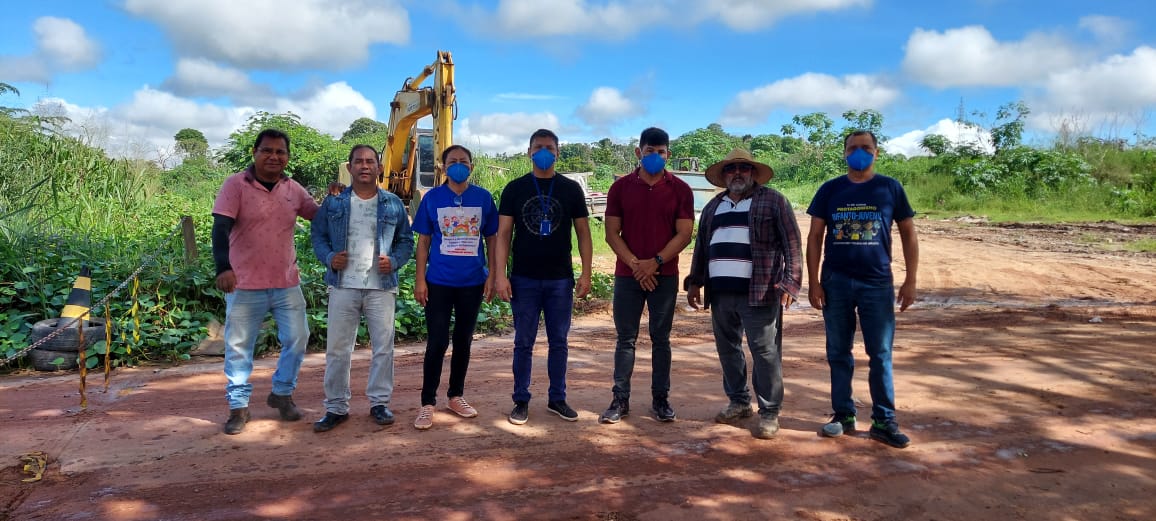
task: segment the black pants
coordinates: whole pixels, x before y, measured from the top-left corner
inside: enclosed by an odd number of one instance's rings
[[[447,397],[463,396],[465,379],[469,362],[471,344],[484,291],[484,285],[461,287],[446,286],[427,282],[428,298],[425,309],[428,337],[424,360],[421,405],[435,405],[445,354],[450,343],[451,313],[454,318],[452,337],[453,349],[451,354],[449,383]]]

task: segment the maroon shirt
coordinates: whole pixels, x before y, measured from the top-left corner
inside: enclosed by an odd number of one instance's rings
[[[693,192],[686,182],[666,171],[652,187],[639,177],[639,169],[616,180],[609,189],[605,216],[621,218],[621,235],[632,253],[639,259],[650,259],[660,252],[676,234],[676,220],[681,219],[693,220]],[[665,259],[658,275],[678,275],[678,260],[677,256]],[[621,276],[630,276],[634,273],[627,263],[618,258],[614,275]]]

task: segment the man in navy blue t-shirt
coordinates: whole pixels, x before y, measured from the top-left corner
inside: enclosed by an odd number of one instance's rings
[[[913,218],[915,214],[900,183],[892,178],[874,173],[874,162],[878,154],[877,137],[870,131],[854,131],[844,139],[847,174],[828,181],[820,187],[807,211],[812,218],[807,244],[806,260],[809,278],[809,302],[813,308],[822,310],[825,322],[827,358],[831,372],[831,397],[834,416],[822,429],[822,435],[833,437],[856,430],[856,416],[851,384],[854,370],[853,342],[857,312],[869,361],[869,384],[872,401],[872,425],[869,432],[871,438],[897,448],[907,447],[911,441],[899,429],[895,414],[891,351],[895,327],[894,307],[897,302],[902,312],[915,301],[918,245]],[[896,296],[891,267],[891,226],[894,221],[899,231],[906,268],[906,276]]]

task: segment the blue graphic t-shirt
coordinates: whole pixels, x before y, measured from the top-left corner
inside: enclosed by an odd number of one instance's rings
[[[891,227],[893,222],[912,218],[915,214],[900,183],[892,178],[877,174],[865,183],[854,183],[845,175],[827,181],[820,187],[807,211],[809,215],[823,219],[827,227],[824,246],[823,270],[830,270],[863,281],[891,281]]]
[[[431,243],[426,280],[431,283],[455,287],[474,286],[484,284],[488,276],[487,261],[484,238],[493,236],[497,232],[498,224],[497,208],[491,194],[481,187],[471,185],[459,197],[446,184],[434,188],[425,194],[414,217],[412,228],[417,233],[431,236]]]

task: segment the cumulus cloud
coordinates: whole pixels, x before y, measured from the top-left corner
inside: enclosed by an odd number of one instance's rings
[[[576,109],[576,116],[587,124],[597,128],[606,128],[628,119],[639,116],[645,113],[645,109],[641,104],[630,99],[617,89],[610,87],[598,87],[592,93],[589,99]]]
[[[494,113],[471,117],[460,120],[455,137],[455,142],[470,148],[474,153],[515,154],[526,152],[530,135],[539,128],[545,128],[557,131],[560,127],[559,118],[551,112],[531,113],[517,112],[519,113]]]
[[[878,77],[863,75],[849,75],[839,78],[825,74],[807,73],[800,76],[782,80],[751,90],[740,92],[725,108],[720,122],[725,125],[752,126],[765,122],[775,109],[808,109],[837,111],[863,108],[882,109],[896,100],[900,94],[899,90],[884,84]]]
[[[268,86],[258,85],[251,81],[246,73],[238,69],[221,66],[207,59],[198,59],[182,58],[177,63],[174,75],[166,80],[160,87],[179,96],[194,97],[213,97],[224,96],[243,99],[252,98],[263,98],[271,95],[272,91]]]
[[[990,152],[990,136],[987,132],[970,125],[964,125],[950,119],[942,119],[930,127],[919,130],[913,130],[891,139],[881,144],[888,153],[897,154],[902,154],[909,157],[930,155],[928,151],[921,148],[920,143],[927,135],[938,134],[944,136],[954,145],[968,144]]]
[[[781,19],[796,15],[827,11],[835,11],[858,7],[870,7],[872,0],[795,0],[777,1],[755,0],[700,0],[688,3],[689,11],[674,11],[684,13],[689,12],[694,19],[716,19],[732,29],[743,31],[752,31],[771,26]]]
[[[98,64],[101,58],[101,47],[88,36],[84,28],[70,19],[45,16],[35,20],[32,28],[36,38],[36,49],[32,54],[19,56],[0,56],[0,76],[7,82],[29,81],[42,82],[49,82],[55,73],[79,71],[91,68]]]
[[[1104,129],[1111,133],[1120,133],[1120,127],[1128,125],[1143,126],[1146,116],[1156,105],[1156,48],[1141,46],[1128,55],[1112,55],[1096,63],[1051,74],[1041,89],[1034,91],[1028,103],[1035,110],[1027,122],[1031,128],[1070,132],[1089,133],[1097,129]]]
[[[334,137],[340,137],[349,127],[350,123],[361,117],[376,119],[375,106],[363,95],[344,82],[336,82],[308,92],[291,99],[279,99],[275,104],[274,112],[292,112],[301,116],[304,123]]]
[[[165,28],[180,53],[187,56],[203,57],[245,68],[273,70],[313,67],[337,69],[363,63],[368,59],[370,46],[380,43],[403,44],[409,42],[410,26],[407,11],[395,0],[368,2],[357,0],[298,0],[290,3],[277,0],[249,0],[240,8],[235,0],[203,0],[196,2],[175,2],[168,0],[125,0],[124,7],[131,14],[154,21]]]
[[[974,86],[993,87],[1014,86],[1042,81],[1050,73],[1071,67],[1081,62],[1081,53],[1061,38],[1039,33],[1030,35],[1018,42],[998,42],[985,27],[979,26],[968,26],[941,32],[916,29],[908,39],[902,66],[908,75],[917,81],[938,88]]]
[[[1091,33],[1098,40],[1110,44],[1116,44],[1124,40],[1131,32],[1133,27],[1133,23],[1127,20],[1111,16],[1095,15],[1081,17],[1078,23],[1078,27]]]

